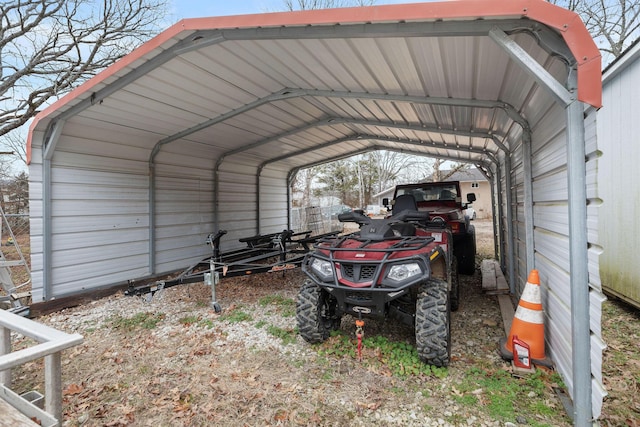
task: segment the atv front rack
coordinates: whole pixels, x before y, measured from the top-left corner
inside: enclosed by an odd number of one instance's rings
[[[359,231],[351,234],[345,235],[338,238],[325,237],[318,239],[314,245],[314,249],[325,250],[333,252],[346,251],[376,252],[405,251],[411,251],[420,249],[426,246],[435,240],[433,236],[418,236],[390,237],[383,240],[397,240],[397,242],[390,246],[382,248],[370,248],[369,245],[380,242],[380,240],[367,239],[359,237]],[[356,248],[352,247],[340,247],[347,240],[353,240],[361,242],[361,245]]]

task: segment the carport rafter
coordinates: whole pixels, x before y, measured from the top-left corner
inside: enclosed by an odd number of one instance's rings
[[[312,129],[324,126],[351,125],[370,126],[393,129],[400,129],[418,132],[426,132],[446,135],[490,139],[501,149],[508,153],[507,147],[503,145],[499,138],[494,133],[486,131],[469,131],[427,126],[414,125],[390,122],[375,121],[337,117],[328,117],[305,125],[300,127],[253,143],[243,147],[226,152],[219,157],[215,169],[219,169],[224,159],[232,155],[240,154],[300,133]],[[447,149],[458,149],[458,146],[451,144]],[[443,145],[448,146],[444,142]]]
[[[287,185],[290,187],[294,176],[302,169],[309,168],[332,162],[373,151],[380,150],[385,150],[431,158],[435,158],[454,161],[461,161],[467,163],[474,163],[475,161],[464,160],[458,157],[452,156],[428,154],[420,151],[407,149],[401,149],[383,146],[381,145],[375,145],[359,150],[352,150],[352,151],[328,158],[322,161],[308,163],[291,169],[287,176]],[[484,163],[486,168],[489,164]]]
[[[478,160],[470,160],[459,157],[427,153],[416,150],[401,149],[379,145],[375,145],[372,147],[368,147],[358,150],[351,151],[346,155],[342,154],[325,160],[293,169],[289,172],[287,180],[287,186],[290,187],[290,177],[295,175],[300,169],[302,169],[328,163],[355,155],[377,150],[384,150],[417,155],[425,157],[438,158],[446,160],[459,161],[467,163],[478,162]],[[449,149],[442,144],[433,142],[388,138],[375,135],[357,134],[325,143],[320,146],[308,148],[292,155],[299,155],[323,148],[326,146],[338,144],[354,140],[363,141],[388,141],[403,145]],[[256,232],[260,233],[260,178],[262,170],[266,165],[289,158],[291,155],[284,155],[261,163],[256,174],[256,190],[257,194],[256,201]],[[497,165],[498,159],[492,154],[484,150],[476,149],[461,149],[457,150],[480,154],[489,158],[491,162]],[[287,199],[289,199],[289,191],[287,188]],[[215,221],[216,228],[219,228],[219,224]]]
[[[418,104],[476,108],[497,109],[505,111],[507,116],[524,128],[528,128],[528,124],[525,118],[520,115],[514,107],[508,103],[502,101],[484,100],[461,98],[425,97],[405,95],[381,94],[366,92],[353,92],[320,90],[297,88],[285,88],[276,92],[201,123],[158,141],[152,151],[149,160],[151,164],[159,152],[161,147],[172,142],[179,140],[199,131],[223,122],[239,115],[267,104],[289,99],[307,97],[319,97],[349,99],[360,99]],[[222,154],[222,158],[265,144],[286,136],[286,133],[278,136],[273,136],[257,142],[253,145],[236,150],[230,150]],[[305,126],[292,130],[293,133],[302,131],[308,127]],[[338,118],[326,120],[333,120],[337,122]]]
[[[299,151],[271,159],[260,164],[257,170],[256,177],[256,188],[260,189],[260,179],[263,168],[268,164],[283,160],[293,156],[298,156],[330,146],[343,143],[354,140],[363,141],[386,141],[404,145],[426,147],[438,149],[451,149],[443,144],[432,141],[401,139],[374,135],[360,134],[356,134],[351,136],[341,138]],[[433,158],[439,158],[456,161],[461,161],[466,163],[477,162],[477,160],[470,161],[461,157],[432,154],[416,150],[409,150],[383,146],[375,145],[376,149],[399,152],[416,154],[421,156]],[[470,148],[458,148],[457,151],[480,154],[489,158],[493,163],[497,165],[498,161],[493,154],[485,150],[479,149],[475,149]],[[260,219],[260,198],[258,189],[258,196],[256,202],[256,232],[259,233],[261,228]],[[367,147],[362,149],[350,152],[349,156],[371,151],[371,147]],[[315,164],[316,165],[328,163],[337,159],[332,158]],[[345,158],[342,154],[336,158],[341,159]],[[300,169],[296,167],[296,172]],[[219,227],[217,223],[214,224]]]
[[[554,36],[553,31],[533,21],[517,19],[505,20],[461,21],[408,22],[381,24],[366,24],[338,25],[314,27],[304,27],[303,31],[296,27],[261,28],[221,30],[195,30],[190,36],[182,40],[118,78],[113,82],[94,92],[88,97],[59,114],[55,120],[66,120],[94,105],[100,103],[114,93],[136,80],[178,56],[184,55],[202,48],[227,41],[319,38],[324,39],[342,37],[356,38],[401,37],[489,36],[494,38],[501,30],[504,34],[522,32],[529,32],[538,40],[552,40]],[[554,43],[552,48],[558,51],[564,47],[561,43]],[[549,51],[548,42],[540,45]],[[204,121],[200,126],[207,127],[212,125]],[[198,130],[189,129],[184,132],[192,133]],[[505,103],[507,113],[512,114]],[[112,74],[102,73],[106,77]],[[561,56],[567,55],[563,50]],[[122,67],[129,65],[123,62]],[[53,121],[48,127],[54,126]]]
[[[445,129],[437,127],[409,125],[390,122],[370,121],[336,117],[322,119],[298,128],[261,140],[240,148],[228,151],[219,157],[214,168],[214,203],[217,203],[217,195],[219,191],[219,171],[223,161],[229,156],[242,153],[271,143],[307,130],[321,126],[333,126],[341,124],[350,124],[366,126],[374,126],[409,130],[417,132],[429,132],[450,135],[458,135],[476,138],[491,139],[500,150],[504,151],[506,159],[510,156],[509,150],[494,133],[486,131],[466,131],[455,129]],[[354,137],[347,137],[343,140],[339,138],[339,142],[344,142],[356,139],[372,139],[402,144],[409,144],[425,146],[424,140],[414,141],[408,139],[394,138],[377,135],[358,134]],[[463,151],[490,156],[496,164],[496,159],[490,151],[483,149],[477,149],[470,147],[451,146],[445,143],[440,144],[432,140],[428,142],[429,146],[441,149]],[[260,233],[260,198],[258,193],[256,205],[256,232]],[[285,155],[284,158],[290,157],[317,150],[321,146],[316,146],[315,148]],[[257,168],[256,179],[259,194],[260,176],[264,163]],[[218,227],[217,204],[214,208],[214,224]],[[335,145],[332,141],[327,145]],[[495,105],[488,108],[497,108]]]
[[[302,169],[309,168],[330,162],[341,160],[356,155],[378,150],[385,150],[425,157],[432,158],[455,161],[464,161],[464,160],[457,157],[428,154],[415,150],[391,148],[389,147],[376,145],[365,149],[356,150],[333,157],[322,161],[305,164],[290,170],[287,176],[287,185],[288,189],[287,194],[287,201],[290,205],[290,193],[289,189],[291,186],[294,176]],[[290,215],[287,219],[288,228],[291,228]],[[484,167],[489,167],[488,164],[484,164]],[[465,162],[471,163],[472,162],[466,161]]]
[[[257,175],[259,176],[262,170],[266,165],[293,157],[302,155],[334,145],[354,140],[364,141],[369,140],[385,141],[399,144],[449,150],[453,149],[449,145],[431,140],[417,139],[407,139],[368,134],[359,133],[326,142],[322,144],[270,159],[263,162],[259,165]],[[454,147],[455,151],[478,154],[489,157],[492,163],[497,164],[498,162],[494,152],[484,149],[469,147]],[[384,150],[392,150],[393,147],[385,147]],[[459,159],[455,156],[447,156],[451,159]],[[460,158],[461,161],[469,162],[470,161]],[[419,152],[427,156],[429,153]],[[327,163],[330,161],[325,161],[321,163]]]

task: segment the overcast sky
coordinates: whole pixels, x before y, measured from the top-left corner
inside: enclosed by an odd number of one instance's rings
[[[185,18],[231,15],[285,11],[285,0],[237,0],[233,1],[225,0],[172,0],[173,13],[176,21]],[[408,3],[420,2],[422,0],[376,0],[373,5]]]

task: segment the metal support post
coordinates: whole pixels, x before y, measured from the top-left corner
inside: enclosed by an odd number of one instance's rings
[[[0,356],[1,356],[11,353],[11,330],[5,327],[0,325]],[[3,385],[7,387],[11,387],[11,369],[6,369],[8,370],[0,371],[0,385]]]
[[[590,314],[588,262],[586,174],[586,161],[584,132],[584,105],[575,99],[566,109],[567,123],[567,160],[568,182],[569,224],[571,306],[572,336],[573,397],[574,401],[574,425],[579,426],[590,426],[592,421],[592,392],[590,324]],[[570,87],[577,87],[577,76],[573,69],[568,79]]]
[[[62,417],[62,390],[61,367],[61,352],[56,352],[44,357],[45,369],[45,411],[49,413],[61,423]]]
[[[216,293],[216,287],[219,282],[219,272],[215,271],[215,262],[213,258],[210,261],[210,265],[209,278],[204,281],[206,282],[210,282],[211,288],[211,306],[217,314],[221,312],[221,305],[217,302]]]

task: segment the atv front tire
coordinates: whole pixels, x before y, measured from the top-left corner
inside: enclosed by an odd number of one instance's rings
[[[319,343],[324,341],[329,337],[331,330],[338,329],[340,322],[340,317],[336,314],[337,300],[308,278],[303,284],[297,296],[296,309],[296,319],[300,335],[306,341],[310,343]]]
[[[449,294],[447,282],[439,279],[429,279],[419,290],[416,306],[415,328],[416,344],[419,357],[425,363],[439,367],[449,366],[451,340],[450,333],[450,315]]]

